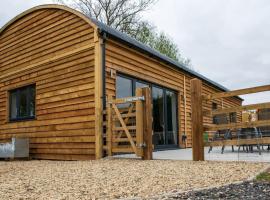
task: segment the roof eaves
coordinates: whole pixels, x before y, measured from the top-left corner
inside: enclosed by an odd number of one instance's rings
[[[110,36],[114,37],[115,39],[120,40],[138,49],[139,50],[149,54],[152,56],[157,58],[169,64],[175,68],[179,70],[179,69],[184,71],[188,73],[205,81],[211,85],[225,92],[230,90],[215,81],[213,81],[206,77],[193,70],[174,60],[164,55],[157,51],[142,43],[131,37],[126,34],[114,29],[99,21],[95,19],[91,18],[92,22],[97,25],[101,32],[105,32]],[[235,96],[241,100],[244,100],[238,96]]]

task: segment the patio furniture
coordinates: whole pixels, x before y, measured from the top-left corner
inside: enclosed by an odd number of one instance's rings
[[[243,139],[251,139],[258,138],[256,139],[262,138],[262,134],[259,128],[255,127],[251,128],[242,128],[237,131],[237,134],[238,140]],[[242,146],[244,151],[249,152],[253,152],[253,146],[255,145],[248,144],[244,144],[246,145],[239,145],[238,148],[238,153],[240,150],[241,146]],[[261,143],[260,145],[259,142],[256,144],[258,151],[259,149],[259,155],[261,155]]]

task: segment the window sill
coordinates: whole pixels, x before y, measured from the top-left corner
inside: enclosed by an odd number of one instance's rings
[[[14,123],[19,122],[32,121],[37,120],[37,118],[35,117],[30,117],[32,118],[28,118],[16,119],[8,119],[10,120],[6,123]]]

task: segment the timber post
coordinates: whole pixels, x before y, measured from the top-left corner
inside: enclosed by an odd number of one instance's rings
[[[103,104],[102,87],[102,61],[102,57],[101,40],[98,35],[98,31],[97,28],[94,32],[95,51],[94,66],[94,72],[95,92],[95,142],[95,158],[100,160],[103,156]]]
[[[144,109],[144,105],[143,101],[139,100],[137,101],[136,102],[136,144],[138,148],[138,155],[141,156],[143,155],[144,141],[143,142],[144,126],[144,112],[143,114]],[[138,88],[137,90],[136,88],[136,96],[139,97],[143,96],[143,90],[142,88]]]
[[[193,161],[203,161],[204,159],[204,151],[203,130],[203,122],[202,101],[202,81],[198,79],[192,79],[191,82],[191,100],[192,120],[192,153]]]
[[[107,110],[107,146],[108,156],[112,156],[112,122],[113,124],[112,115],[112,107],[111,103],[113,98],[110,94],[108,97]]]
[[[142,157],[143,160],[152,160],[153,158],[153,149],[152,136],[153,132],[152,127],[152,120],[153,122],[152,115],[152,103],[151,92],[149,87],[144,87],[146,88],[142,88],[142,94],[145,98],[144,105],[144,115],[143,113],[144,119],[143,117],[144,124],[144,128],[143,141],[145,142],[145,146]]]

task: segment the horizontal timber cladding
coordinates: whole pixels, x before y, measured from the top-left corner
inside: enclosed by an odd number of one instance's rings
[[[160,85],[178,91],[178,101],[179,139],[179,143],[182,147],[182,134],[186,131],[187,139],[186,147],[191,147],[192,140],[191,135],[191,105],[190,82],[193,77],[190,75],[170,67],[152,58],[122,44],[113,40],[108,40],[106,43],[106,90],[107,95],[116,95],[116,78],[115,74],[120,73],[135,77],[139,79]],[[219,108],[224,107],[230,107],[240,105],[242,103],[240,99],[232,97],[226,99],[213,101],[217,103]],[[203,94],[209,94],[219,92],[221,91],[213,87],[204,82],[203,87]],[[203,106],[205,110],[212,109],[212,101],[210,102],[204,102]],[[204,117],[204,123],[207,124],[212,123],[212,117]],[[186,94],[186,113],[185,111],[184,94]],[[238,114],[238,120],[240,120],[240,114]],[[184,87],[187,90],[184,93]],[[184,79],[185,81],[185,87],[184,85]]]
[[[45,8],[38,9],[25,15],[9,25],[0,35],[0,141],[8,141],[13,137],[30,138],[30,153],[33,158],[42,159],[84,160],[95,158],[95,127],[94,76],[94,27],[78,16],[68,11],[56,8]],[[36,84],[36,119],[27,121],[15,122],[9,122],[9,110],[8,106],[9,96],[9,90],[32,84]]]

